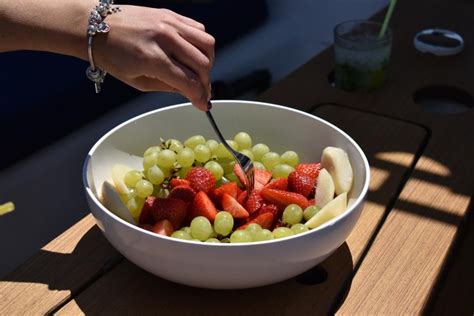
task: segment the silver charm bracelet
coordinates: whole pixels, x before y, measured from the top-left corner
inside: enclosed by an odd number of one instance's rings
[[[90,64],[86,71],[86,75],[94,84],[96,93],[99,93],[101,90],[101,85],[103,82],[107,73],[105,70],[95,65],[93,57],[92,47],[93,43],[94,37],[97,33],[108,33],[110,29],[109,25],[105,22],[105,18],[109,15],[121,11],[120,6],[112,6],[115,0],[99,0],[99,2],[96,6],[91,12],[88,23],[87,33],[88,37],[88,56]]]

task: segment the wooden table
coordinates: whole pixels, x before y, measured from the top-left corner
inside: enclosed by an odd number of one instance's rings
[[[121,257],[105,239],[90,214],[47,245],[37,254],[0,282],[0,315],[57,313],[66,315],[84,313],[122,314],[235,315],[262,313],[270,315],[317,314],[337,313],[380,314],[419,313],[423,312],[472,314],[473,266],[472,247],[474,243],[472,217],[467,225],[468,214],[473,208],[474,110],[457,115],[428,112],[413,101],[413,94],[419,88],[431,85],[446,85],[458,87],[473,95],[472,75],[474,71],[474,58],[470,40],[473,34],[469,16],[458,16],[461,7],[466,11],[474,9],[470,2],[456,0],[456,4],[437,1],[400,2],[393,18],[394,37],[390,79],[384,87],[370,94],[348,93],[331,88],[326,78],[333,68],[332,49],[326,50],[261,96],[260,100],[282,104],[303,110],[328,120],[345,130],[361,145],[369,160],[372,174],[368,198],[359,222],[345,243],[323,263],[297,278],[262,288],[234,291],[219,291],[190,288],[169,282],[147,273]],[[464,35],[467,41],[465,51],[456,57],[438,58],[417,53],[412,46],[413,35],[421,29],[434,26],[450,28]],[[430,14],[404,16],[402,12],[424,12],[425,6],[436,7]]]

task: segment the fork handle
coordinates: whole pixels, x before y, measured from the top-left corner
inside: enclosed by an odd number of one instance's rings
[[[225,147],[232,153],[234,152],[233,148],[230,147],[218,128],[212,115],[210,110],[212,107],[212,106],[211,102],[208,102],[208,109],[206,112],[206,114],[214,130],[218,136],[218,137]]]

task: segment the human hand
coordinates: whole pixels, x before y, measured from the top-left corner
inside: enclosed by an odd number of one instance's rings
[[[209,73],[213,63],[215,39],[206,32],[202,24],[193,20],[166,9],[156,9],[136,6],[122,5],[121,12],[107,16],[106,20],[111,29],[109,33],[99,34],[94,38],[93,51],[96,64],[118,79],[142,91],[164,91],[179,92],[191,101],[193,105],[202,110],[207,111],[207,102],[210,97],[210,84]]]

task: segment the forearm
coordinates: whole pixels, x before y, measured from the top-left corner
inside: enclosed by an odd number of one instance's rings
[[[0,52],[20,50],[36,50],[52,52],[73,56],[87,60],[87,37],[86,32],[90,11],[96,3],[96,0],[0,0]]]

